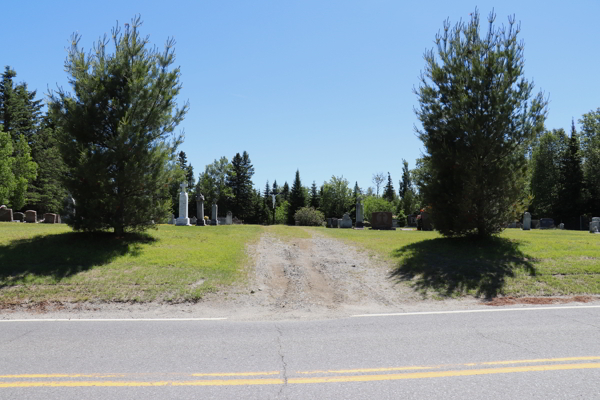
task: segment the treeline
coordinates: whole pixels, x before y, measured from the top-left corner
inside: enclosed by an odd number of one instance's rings
[[[17,73],[7,65],[2,75],[0,85],[0,203],[12,207],[14,211],[32,209],[41,214],[48,212],[57,213],[61,211],[67,192],[61,181],[66,171],[65,165],[58,147],[55,122],[50,115],[41,113],[42,101],[36,98],[36,91],[29,91],[25,82],[16,83]]]
[[[533,217],[541,218],[545,217],[554,219],[556,224],[563,222],[567,224],[583,215],[590,216],[600,216],[600,109],[586,113],[578,120],[581,125],[581,132],[577,132],[572,120],[570,136],[562,129],[545,130],[536,140],[533,146],[529,162],[531,203],[529,209]]]

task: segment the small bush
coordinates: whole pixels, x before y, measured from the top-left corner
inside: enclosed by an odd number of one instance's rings
[[[321,226],[324,222],[324,214],[321,212],[311,207],[303,207],[296,212],[294,216],[295,221],[299,223],[299,225],[304,226]]]

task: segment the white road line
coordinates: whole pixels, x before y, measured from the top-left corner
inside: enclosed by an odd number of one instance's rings
[[[539,307],[517,308],[484,309],[470,310],[443,311],[421,312],[392,313],[378,314],[366,314],[352,315],[352,317],[372,317],[395,316],[425,315],[446,314],[473,313],[498,312],[521,311],[533,311],[554,310],[573,309],[577,309],[600,308],[600,305],[596,306],[574,306],[552,307]]]
[[[128,319],[82,319],[72,318],[74,319],[0,319],[0,322],[141,322],[170,321],[210,321],[225,320],[228,318],[142,318],[136,319],[132,318]]]

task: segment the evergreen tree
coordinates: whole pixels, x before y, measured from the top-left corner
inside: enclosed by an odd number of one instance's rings
[[[560,170],[559,181],[558,206],[556,211],[556,215],[559,221],[563,222],[572,217],[579,217],[583,212],[583,194],[584,188],[582,162],[579,140],[573,120],[572,122],[571,136],[567,143],[567,148],[561,153],[559,172]]]
[[[38,173],[36,178],[28,184],[27,203],[24,209],[29,209],[36,210],[39,216],[45,213],[62,213],[65,199],[68,193],[62,181],[63,176],[68,172],[59,149],[57,127],[54,119],[48,114],[43,120],[41,128],[34,137],[31,154],[33,159],[38,164]]]
[[[319,208],[320,202],[319,193],[317,189],[316,183],[317,182],[313,181],[310,192],[310,207],[317,209]]]
[[[475,10],[469,23],[459,22],[453,29],[446,20],[443,33],[436,36],[437,56],[432,49],[425,53],[426,67],[417,93],[421,107],[415,111],[423,127],[416,130],[424,144],[427,173],[421,190],[426,204],[430,209],[434,225],[444,236],[477,235],[484,238],[501,231],[504,224],[524,211],[527,160],[526,155],[529,144],[543,126],[547,102],[540,93],[530,102],[533,85],[523,77],[524,60],[522,43],[516,40],[520,29],[513,18],[509,18],[509,27],[496,29],[494,25],[495,15],[490,13],[488,32],[481,38],[479,34],[479,12]]]
[[[294,217],[296,212],[297,211],[305,206],[305,202],[306,200],[304,191],[300,179],[299,170],[297,170],[294,181],[289,197],[289,201],[290,205],[288,210],[287,223],[289,225],[295,225],[295,221]]]
[[[240,219],[244,219],[250,215],[252,207],[253,184],[251,179],[254,173],[254,169],[249,158],[248,152],[244,151],[242,156],[237,152],[232,161],[232,167],[227,179],[227,184],[230,189],[232,194],[230,211],[232,211],[233,215]]]
[[[65,64],[74,93],[70,94],[62,89],[52,94],[50,107],[59,118],[58,122],[61,128],[61,151],[69,169],[66,178],[66,186],[76,201],[76,214],[68,223],[77,230],[93,231],[113,228],[116,235],[121,236],[127,231],[142,231],[152,226],[152,222],[165,220],[171,208],[170,184],[181,180],[176,168],[169,162],[175,162],[176,148],[181,142],[181,135],[169,142],[175,128],[183,119],[188,107],[177,108],[175,98],[181,89],[179,68],[169,70],[175,59],[173,48],[174,40],[168,40],[163,53],[154,48],[148,48],[149,38],[140,36],[141,18],[136,16],[126,27],[124,32],[117,26],[112,31],[112,38],[115,48],[114,54],[107,54],[108,38],[101,39],[95,44],[93,52],[86,54],[79,46],[80,35],[74,34]]]
[[[530,188],[533,198],[529,209],[532,215],[537,218],[554,217],[559,207],[558,202],[560,183],[560,155],[566,151],[567,142],[567,138],[563,129],[543,132],[533,150],[531,161],[531,179]]]
[[[290,189],[288,184],[286,180],[281,190],[282,199],[286,201],[290,200],[289,199]]]
[[[392,181],[390,173],[388,171],[388,181],[386,186],[382,197],[391,203],[394,202],[396,195],[395,197],[395,192]]]
[[[399,195],[403,200],[405,196],[407,191],[412,190],[412,184],[408,162],[404,159],[403,158],[402,180],[400,181],[399,188]]]

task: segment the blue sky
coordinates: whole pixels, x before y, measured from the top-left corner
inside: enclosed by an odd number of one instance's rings
[[[186,131],[182,147],[197,174],[215,159],[225,156],[230,160],[238,152],[247,151],[255,168],[254,185],[262,190],[267,180],[292,183],[297,168],[304,186],[329,180],[332,175],[342,176],[364,188],[371,186],[373,173],[390,171],[397,191],[404,157],[412,168],[421,153],[421,143],[414,134],[416,97],[412,90],[418,86],[424,51],[434,46],[433,40],[445,20],[467,20],[477,5],[484,19],[494,7],[498,24],[506,24],[508,16],[514,14],[521,23],[520,37],[525,43],[525,75],[550,98],[547,128],[569,128],[572,116],[577,120],[584,113],[600,107],[598,68],[600,57],[598,50],[600,2],[596,0],[560,1],[439,1],[417,2],[393,1],[154,1],[14,1],[3,5],[3,21],[0,25],[0,63],[16,69],[18,81],[27,81],[30,90],[37,89],[40,97],[57,86],[69,87],[63,65],[72,32],[82,34],[81,45],[88,49],[115,25],[129,22],[136,13],[143,17],[142,35],[149,35],[151,43],[161,47],[169,36],[176,38],[176,64],[181,67],[183,88],[178,101],[189,100],[190,110],[180,128]]]

